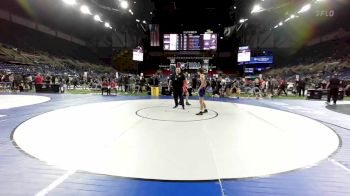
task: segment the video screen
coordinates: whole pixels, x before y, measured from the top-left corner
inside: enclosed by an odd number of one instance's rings
[[[250,62],[251,58],[251,52],[248,46],[243,46],[245,47],[240,47],[238,53],[238,62]]]
[[[254,73],[254,68],[245,68],[245,73]]]
[[[190,51],[211,50],[216,50],[217,48],[217,34],[203,34],[199,35],[185,34],[164,34],[163,37],[163,49],[166,51]]]
[[[203,50],[216,50],[217,48],[217,34],[204,34],[203,37],[204,44],[203,45]]]
[[[143,50],[141,49],[134,49],[133,52],[133,60],[136,61],[143,61]]]
[[[164,44],[163,43],[164,50],[175,51],[177,50],[178,46],[178,35],[176,34],[164,34],[163,40]]]
[[[273,62],[273,56],[259,56],[255,57],[251,57],[251,59],[249,63],[250,64],[272,64]]]

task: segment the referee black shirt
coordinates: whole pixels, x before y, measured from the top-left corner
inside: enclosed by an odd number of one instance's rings
[[[331,78],[329,82],[329,88],[332,89],[338,89],[340,86],[340,80],[338,78],[334,77],[335,78]]]
[[[177,75],[176,73],[175,73],[171,75],[170,80],[172,81],[172,85],[175,92],[175,90],[178,91],[182,91],[183,86],[185,79],[185,78],[184,74],[181,73]]]

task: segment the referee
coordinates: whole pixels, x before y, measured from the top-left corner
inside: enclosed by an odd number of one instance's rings
[[[180,98],[180,104],[181,104],[183,109],[185,109],[184,104],[183,89],[185,80],[185,76],[184,75],[181,71],[180,67],[177,67],[175,73],[171,75],[169,82],[169,86],[168,87],[170,92],[170,88],[171,84],[173,88],[173,93],[175,104],[174,109],[178,107],[179,103],[178,102],[178,98]]]

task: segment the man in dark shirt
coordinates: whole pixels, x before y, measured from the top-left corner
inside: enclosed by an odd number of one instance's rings
[[[330,102],[331,96],[333,100],[334,105],[335,104],[336,104],[338,97],[339,89],[341,82],[337,77],[337,74],[333,74],[332,78],[331,78],[327,84],[326,90],[327,89],[329,90],[327,100],[327,104],[331,103]]]
[[[302,79],[296,82],[297,86],[297,91],[299,95],[299,97],[302,96],[304,97],[305,91],[306,82],[305,79]]]
[[[185,110],[184,105],[183,89],[185,78],[185,77],[183,73],[181,73],[181,69],[178,67],[175,72],[175,73],[171,75],[169,83],[169,91],[170,89],[170,85],[172,85],[173,89],[173,93],[175,104],[174,109],[178,107],[178,98],[180,98],[180,103]]]

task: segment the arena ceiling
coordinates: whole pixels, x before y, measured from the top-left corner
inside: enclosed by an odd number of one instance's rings
[[[303,5],[311,2],[315,3],[317,0],[226,0],[214,1],[192,0],[128,0],[130,7],[125,10],[119,7],[118,0],[76,0],[80,5],[84,4],[88,5],[93,13],[101,15],[103,20],[110,22],[114,30],[137,34],[141,37],[147,35],[147,24],[151,23],[157,23],[161,25],[161,32],[197,31],[202,32],[209,29],[219,33],[223,33],[225,28],[230,27],[240,27],[239,19],[249,19],[243,26],[248,31],[264,31],[271,30],[275,25],[289,17],[292,14],[298,12]],[[91,16],[81,14],[79,8],[66,5],[60,0],[1,0],[0,9],[4,9],[21,16],[38,22],[63,32],[65,32],[86,40],[91,40],[92,38],[109,34],[111,30],[103,27],[103,25],[93,21]],[[309,16],[301,20],[308,23],[319,19],[323,24],[327,21],[333,21],[329,18],[321,17],[316,17],[317,11],[324,10],[336,10],[332,25],[329,29],[335,28],[334,25],[340,26],[344,26],[349,15],[349,0],[324,0],[319,3],[320,6],[313,9],[308,14]],[[265,10],[256,14],[251,13],[253,6],[259,4]],[[132,10],[133,14],[130,13],[128,9]],[[142,25],[143,20],[147,23]],[[136,18],[140,21],[136,23]]]
[[[331,31],[335,28],[337,28],[349,26],[346,21],[349,16],[350,18],[350,1],[346,0],[239,0],[237,3],[237,18],[241,19],[243,18],[248,19],[246,26],[249,31],[264,31],[273,30],[275,26],[282,22],[289,25],[284,25],[284,28],[292,28],[296,29],[302,26],[309,26],[314,31],[318,31],[322,32]],[[263,11],[254,14],[250,13],[255,5],[260,5]],[[304,6],[310,4],[311,8],[304,13],[298,14],[298,13]],[[298,15],[299,17],[297,21],[291,20],[286,22],[285,20],[289,18],[292,15]],[[329,14],[333,12],[332,16]]]
[[[204,31],[208,29],[215,30],[221,26],[222,27],[234,24],[235,20],[235,12],[234,8],[235,2],[234,0],[206,1],[194,0],[190,1],[186,0],[153,0],[155,7],[153,22],[161,24],[163,31],[170,32],[186,30],[189,31]]]
[[[91,40],[89,39],[107,34],[112,30],[104,28],[104,26],[93,20],[93,17],[86,15],[80,13],[79,6],[83,4],[88,6],[93,14],[99,14],[103,21],[108,21],[113,27],[114,30],[131,33],[140,32],[136,20],[138,18],[149,21],[152,16],[149,13],[153,10],[152,3],[148,0],[138,0],[130,1],[130,9],[133,9],[134,15],[131,15],[128,9],[124,10],[120,8],[118,3],[114,0],[77,0],[79,5],[73,6],[67,5],[62,2],[62,0],[1,0],[0,9],[6,10],[12,13],[40,23],[60,31],[65,32],[86,40]]]

